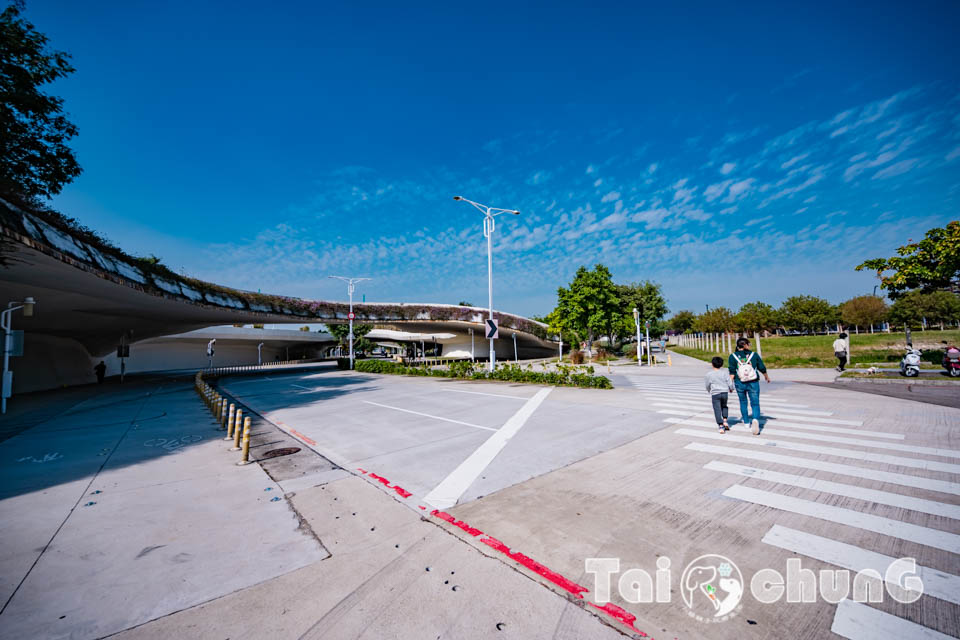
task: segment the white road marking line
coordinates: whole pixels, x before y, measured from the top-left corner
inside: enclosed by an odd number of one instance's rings
[[[295,384],[291,384],[291,386],[310,391],[314,391],[316,389],[312,388],[309,388],[301,385]]]
[[[901,640],[906,637],[915,640],[952,640],[952,636],[947,635],[860,603],[846,599],[838,603],[831,629],[832,632],[850,640]]]
[[[704,468],[791,486],[827,493],[955,519],[960,519],[960,506],[918,498],[906,495],[876,490],[840,483],[801,476],[714,460],[708,463]]]
[[[378,403],[370,401],[363,401],[364,403],[403,412],[452,423],[479,429],[491,431],[497,431],[497,429],[492,428],[447,418],[424,413],[393,406]]]
[[[553,387],[539,391],[524,404],[503,426],[492,435],[443,480],[424,498],[425,502],[439,509],[444,509],[454,506],[463,494],[470,486],[491,463],[514,435],[518,432],[551,392]]]
[[[848,476],[872,480],[949,494],[960,495],[960,483],[951,482],[892,472],[883,471],[837,463],[737,448],[711,445],[694,442],[686,444],[685,449],[781,464],[788,466],[812,469]]]
[[[904,440],[905,436],[901,434],[893,434],[868,430],[857,429],[829,426],[812,425],[775,420],[767,423],[771,426],[763,431],[767,432],[772,427],[788,427],[802,430],[835,433],[844,433],[897,440]],[[679,410],[658,410],[657,413],[668,415],[678,415],[699,418],[713,418],[712,408],[708,407],[691,416],[691,411]],[[788,435],[789,431],[782,431],[778,429],[776,433]],[[733,426],[741,425],[747,428],[743,423],[737,422]],[[710,423],[714,428],[716,421]]]
[[[763,537],[762,542],[782,549],[856,572],[866,569],[872,569],[885,576],[887,568],[898,559],[852,545],[778,525],[774,525]],[[923,594],[955,604],[960,604],[960,576],[918,565],[915,569],[923,584]]]
[[[469,391],[465,390],[453,389],[444,388],[443,391],[463,393],[477,395],[496,397],[507,398],[516,400],[520,400],[525,401],[530,399],[526,397],[515,396],[504,394],[500,394],[481,392]]]
[[[732,442],[821,454],[928,470],[929,471],[943,471],[956,474],[960,473],[960,465],[935,461],[919,458],[908,458],[883,454],[830,447],[826,447],[764,438],[757,436],[744,437],[735,435],[681,428],[676,431],[677,434],[728,442]]]
[[[960,452],[942,449],[922,447],[910,445],[837,436],[832,436],[815,433],[808,433],[800,431],[771,428],[764,428],[761,433],[776,437],[786,437],[832,443],[890,450],[900,452],[956,458],[960,457]],[[689,419],[669,418],[664,421],[675,424],[704,427],[716,430],[717,426],[715,421],[697,421]]]
[[[873,532],[924,545],[954,553],[960,552],[960,535],[852,510],[739,485],[735,485],[722,492],[724,496],[748,502]]]

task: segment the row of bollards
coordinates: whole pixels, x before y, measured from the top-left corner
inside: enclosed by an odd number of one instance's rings
[[[205,375],[217,377],[224,375],[237,374],[247,372],[254,372],[267,369],[271,367],[277,366],[301,364],[316,362],[316,359],[302,359],[300,360],[291,360],[277,361],[261,364],[239,365],[207,368],[202,371]]]
[[[243,417],[243,411],[203,380],[202,372],[197,372],[195,379],[195,388],[211,412],[218,425],[216,429],[228,431],[224,441],[233,441],[234,446],[229,450],[236,451],[241,451],[241,460],[237,465],[244,465],[249,464],[249,445],[251,426],[251,417]]]

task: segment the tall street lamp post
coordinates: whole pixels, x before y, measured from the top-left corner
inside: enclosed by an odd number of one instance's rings
[[[9,369],[9,357],[13,348],[13,343],[11,325],[13,312],[22,308],[25,317],[32,317],[36,300],[32,297],[25,297],[22,302],[9,302],[6,310],[0,312],[0,321],[4,334],[4,339],[2,381],[1,404],[0,413],[6,414],[7,398],[12,396],[12,373]]]
[[[370,278],[351,278],[339,276],[329,276],[329,278],[341,280],[347,284],[349,300],[349,311],[348,315],[349,327],[348,337],[349,349],[349,366],[350,370],[354,370],[353,331],[353,323],[354,315],[352,305],[352,300],[356,283],[370,280]]]
[[[502,214],[507,213],[519,215],[519,211],[515,210],[491,207],[477,203],[459,196],[454,196],[454,200],[467,202],[472,205],[484,214],[484,224],[483,228],[484,236],[487,240],[488,266],[488,318],[493,321],[492,284],[492,235],[495,229],[495,217]],[[489,370],[493,371],[495,367],[495,352],[494,339],[490,337],[489,346],[490,355],[489,360]]]

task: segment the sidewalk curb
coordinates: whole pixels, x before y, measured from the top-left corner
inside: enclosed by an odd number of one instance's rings
[[[849,384],[854,385],[862,383],[925,386],[942,386],[946,387],[955,386],[960,387],[960,382],[954,382],[946,380],[905,379],[877,378],[846,378],[836,377],[835,382],[841,384]]]

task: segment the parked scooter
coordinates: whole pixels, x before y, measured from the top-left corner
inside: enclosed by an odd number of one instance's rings
[[[955,346],[948,346],[945,351],[942,363],[943,366],[951,377],[960,377],[960,350]]]
[[[921,351],[912,347],[912,345],[908,345],[906,353],[900,363],[900,370],[901,374],[907,377],[916,377],[920,375]]]

